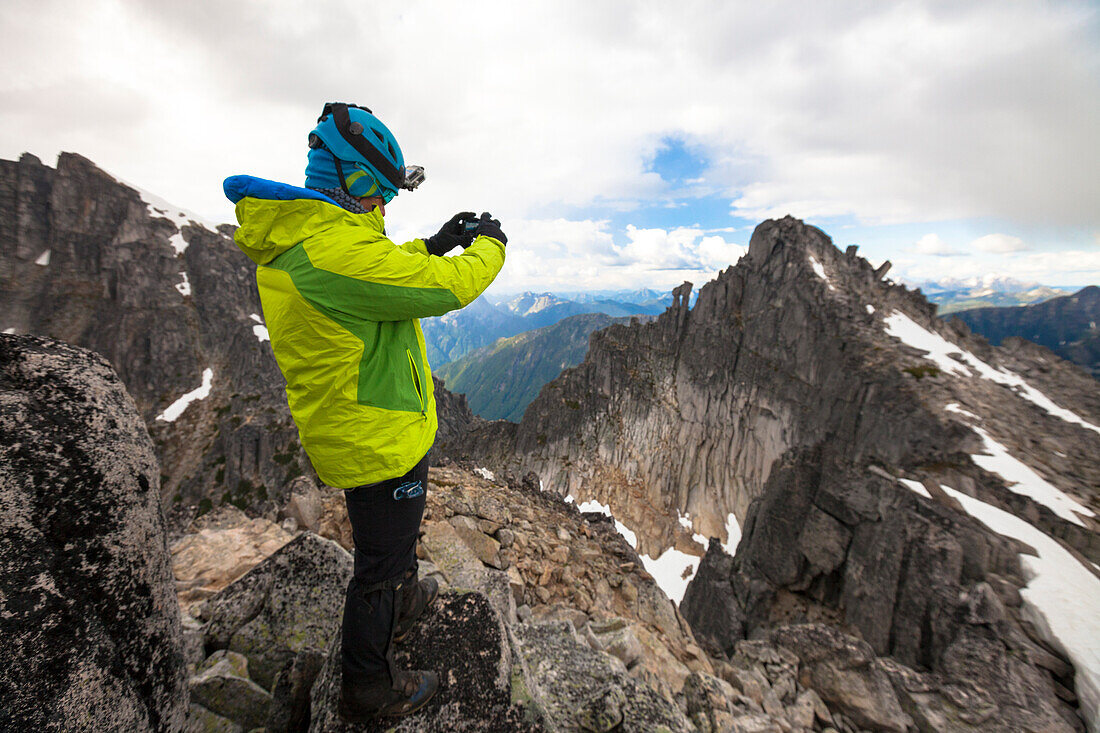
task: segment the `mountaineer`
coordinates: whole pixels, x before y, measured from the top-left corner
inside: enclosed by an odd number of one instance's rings
[[[225,195],[236,204],[236,243],[257,265],[256,278],[273,352],[286,381],[287,399],[304,448],[322,482],[344,490],[355,545],[353,577],[348,586],[342,625],[342,678],[340,714],[356,723],[381,715],[405,715],[424,705],[440,686],[436,672],[396,669],[393,649],[438,594],[434,579],[418,579],[415,550],[426,497],[429,452],[438,429],[434,390],[419,318],[440,315],[469,304],[491,284],[504,263],[506,237],[491,214],[456,213],[435,235],[396,246],[385,236],[385,207],[402,189],[413,190],[423,179],[423,168],[405,165],[402,152],[390,130],[367,109],[344,103],[329,103],[310,134],[305,188],[242,175],[224,181]],[[443,256],[460,245],[465,250],[456,256]]]

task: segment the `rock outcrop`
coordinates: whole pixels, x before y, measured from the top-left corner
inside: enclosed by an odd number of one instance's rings
[[[518,424],[473,422],[462,447],[493,470],[534,471],[549,491],[609,504],[616,518],[637,535],[639,551],[654,557],[671,547],[691,552],[691,532],[726,541],[727,527],[744,526],[744,536],[732,561],[714,541],[684,601],[684,614],[720,661],[740,643],[792,622],[819,622],[860,637],[876,656],[920,675],[936,675],[946,690],[965,683],[966,660],[983,655],[999,661],[978,681],[988,720],[1028,719],[1040,726],[1077,725],[1073,673],[1054,649],[1088,666],[1075,685],[1089,720],[1099,720],[1096,664],[1068,638],[1057,639],[1045,620],[1059,609],[1036,611],[1035,598],[994,623],[972,621],[969,607],[993,588],[1008,609],[1026,582],[1018,557],[1034,550],[994,533],[984,522],[1001,511],[1048,538],[1083,571],[1095,597],[1091,563],[1100,562],[1100,396],[1091,377],[1042,348],[1018,340],[996,349],[956,321],[945,325],[921,294],[883,280],[888,265],[875,269],[851,248],[842,254],[820,230],[790,218],[758,226],[746,257],[704,287],[690,309],[690,283],[674,291],[674,304],[652,324],[617,325],[594,334],[586,361],[546,386]],[[1076,629],[1096,629],[1084,603]],[[941,702],[931,702],[917,717],[935,719]],[[986,518],[979,522],[958,496]]]
[[[196,519],[170,546],[176,587],[181,605],[186,609],[213,596],[292,540],[295,535],[276,523],[261,517],[251,519],[240,510],[230,505],[224,505]]]
[[[180,529],[200,510],[229,502],[258,514],[283,503],[288,483],[297,475],[311,472],[287,408],[282,381],[264,331],[253,265],[231,240],[232,227],[214,227],[121,183],[79,155],[63,153],[52,169],[28,153],[18,161],[0,161],[0,329],[55,337],[100,353],[115,367],[152,435],[161,467],[163,499]],[[203,385],[208,380],[209,396],[195,400],[174,420],[157,419],[180,398]]]
[[[384,720],[372,725],[349,725],[336,713],[340,686],[340,638],[335,636],[326,664],[313,689],[314,711],[310,732],[365,731],[419,731],[439,733],[450,731],[476,731],[497,732],[539,730],[526,719],[526,710],[519,704],[513,705],[511,649],[497,616],[487,597],[477,592],[456,593],[452,591],[441,594],[430,613],[400,646],[396,662],[404,669],[435,669],[440,672],[441,684],[439,692],[424,711],[402,720]]]
[[[944,324],[921,294],[887,282],[851,248],[842,254],[820,230],[790,218],[760,224],[752,238],[748,254],[701,289],[696,306],[689,308],[690,283],[677,289],[673,305],[654,322],[611,327],[594,334],[586,360],[545,387],[518,425],[502,422],[476,423],[464,441],[466,454],[488,465],[535,471],[549,491],[604,502],[639,538],[639,551],[655,556],[670,546],[691,547],[690,534],[678,525],[679,515],[690,515],[693,532],[725,540],[730,512],[743,524],[751,501],[760,495],[773,467],[789,451],[833,439],[851,463],[874,462],[889,466],[940,465],[973,482],[980,497],[1016,513],[1035,512],[1043,528],[1100,561],[1100,541],[1093,524],[1088,532],[1005,489],[1003,481],[968,460],[983,444],[964,418],[943,408],[952,403],[979,415],[991,437],[1022,456],[1056,486],[1094,511],[1100,511],[1100,435],[1053,415],[1007,386],[963,366],[950,374],[887,331],[896,315],[1012,377],[1019,377],[1058,405],[1071,406],[1084,419],[1100,425],[1100,395],[1089,377],[1043,349],[995,349],[959,324]]]
[[[69,730],[180,730],[186,713],[187,701],[179,609],[174,596],[164,521],[159,500],[159,474],[152,443],[132,400],[107,362],[94,353],[44,338],[0,335],[0,530],[0,680],[0,730],[53,730],[61,722]]]
[[[279,673],[298,653],[308,648],[324,649],[330,637],[333,622],[341,617],[345,591],[352,572],[352,557],[335,543],[308,532],[302,534],[240,579],[195,609],[195,617],[204,623],[204,642],[207,650],[228,649],[247,657],[251,678],[268,690],[272,689]]]
[[[685,596],[681,611],[718,658],[736,655],[740,639],[768,636],[800,657],[802,682],[858,725],[876,730],[906,729],[883,721],[900,719],[902,706],[917,719],[978,720],[993,729],[1072,730],[1076,715],[1054,692],[1074,685],[1069,665],[1049,649],[1020,615],[1018,588],[1023,584],[1018,555],[1031,549],[989,531],[983,524],[945,503],[923,498],[891,478],[838,465],[835,458],[820,450],[795,453],[774,470],[762,497],[753,504],[736,557],[729,557],[714,540]],[[814,631],[796,635],[773,627],[790,622],[818,621]],[[841,697],[865,689],[859,697],[890,700],[862,707]],[[860,639],[848,639],[837,627],[853,630]],[[964,699],[952,699],[955,690],[970,691]]]
[[[684,701],[685,687],[692,675],[713,676],[715,670],[683,619],[645,571],[634,552],[603,515],[582,513],[532,484],[491,479],[453,464],[431,469],[424,534],[419,552],[422,576],[435,575],[445,590],[437,607],[400,648],[400,663],[444,671],[441,696],[416,717],[386,723],[400,730],[611,730],[650,730],[662,720],[669,730],[692,731]],[[339,677],[339,625],[350,556],[334,543],[301,531],[296,539],[208,600],[192,607],[200,626],[192,632],[201,640],[191,676],[192,696],[189,726],[241,726],[266,716],[268,730],[297,730],[311,716],[313,730],[349,730],[335,714]],[[324,495],[321,526],[350,541],[341,497]],[[223,531],[231,531],[233,514],[223,511],[207,520]],[[224,699],[226,689],[240,689],[250,703],[242,707]],[[242,527],[257,521],[236,516]],[[211,529],[195,526],[196,537]]]

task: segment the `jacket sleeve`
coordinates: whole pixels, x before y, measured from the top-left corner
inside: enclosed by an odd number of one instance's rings
[[[415,239],[411,241],[397,246],[398,249],[414,254],[427,255],[426,242],[422,239]]]
[[[505,246],[495,239],[481,235],[461,255],[440,257],[427,254],[420,239],[397,247],[386,238],[355,247],[341,260],[338,273],[361,283],[361,287],[350,289],[340,303],[340,309],[352,316],[374,321],[392,321],[437,316],[465,306],[478,297],[493,281],[501,269],[505,259]]]

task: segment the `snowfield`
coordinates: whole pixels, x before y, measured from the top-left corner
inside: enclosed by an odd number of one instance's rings
[[[1085,526],[1078,515],[1095,516],[1094,512],[1080,504],[1041,477],[1027,465],[1012,456],[1004,446],[993,440],[985,430],[975,424],[970,426],[983,440],[985,454],[971,454],[972,461],[984,469],[1002,477],[1012,492],[1026,496],[1048,507],[1058,516],[1081,526]],[[945,406],[947,411],[963,415],[978,423],[983,422],[980,417],[962,408],[956,403],[951,403]]]
[[[1028,497],[1049,508],[1058,516],[1081,526],[1085,526],[1077,514],[1090,517],[1095,516],[1094,512],[1075,501],[1040,476],[1027,465],[1010,455],[1007,449],[995,441],[981,427],[971,426],[982,437],[985,449],[989,455],[975,454],[971,456],[975,463],[990,472],[1000,475],[1006,482],[1011,491]]]
[[[886,332],[906,344],[927,353],[924,358],[934,362],[942,371],[959,376],[978,376],[1008,387],[1050,414],[1098,433],[1100,428],[1086,421],[1071,411],[1056,404],[1044,394],[1027,383],[1016,374],[991,367],[973,355],[938,335],[925,329],[901,312],[893,311],[885,320]],[[958,354],[959,360],[951,357]]]

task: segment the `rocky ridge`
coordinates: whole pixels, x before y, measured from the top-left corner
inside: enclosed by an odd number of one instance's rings
[[[1100,378],[1100,315],[1100,287],[1090,286],[1075,293],[1024,306],[993,308],[975,308],[956,312],[952,314],[995,345],[999,345],[1007,339],[1020,338],[1046,347],[1061,357],[1078,365],[1087,371],[1095,378]]]
[[[283,382],[263,331],[253,264],[231,242],[232,227],[214,227],[122,183],[77,154],[62,153],[53,169],[27,153],[18,161],[0,162],[0,330],[46,335],[99,352],[116,368],[155,441],[162,476],[160,483],[165,506],[176,509],[176,527],[183,527],[199,510],[230,502],[255,514],[281,505],[291,479],[312,469],[300,448],[283,392]],[[204,384],[206,370],[210,370],[209,396],[192,401],[175,421],[157,419],[176,401]]]
[[[478,425],[462,445],[468,454],[490,464],[535,471],[549,491],[609,503],[618,518],[638,534],[641,551],[656,555],[667,546],[692,547],[677,519],[690,514],[694,532],[724,539],[730,512],[743,524],[751,501],[760,494],[773,466],[786,451],[837,436],[851,461],[896,466],[957,463],[968,477],[1020,513],[1021,502],[999,479],[966,459],[982,447],[965,417],[945,410],[950,403],[983,417],[983,426],[994,439],[1025,457],[1047,480],[1094,511],[1100,510],[1100,435],[1052,415],[993,380],[945,372],[887,332],[885,321],[896,312],[991,366],[1015,373],[1059,405],[1071,405],[1082,418],[1100,425],[1100,398],[1088,376],[1044,350],[1024,345],[996,349],[958,323],[944,324],[921,294],[887,281],[851,248],[842,254],[821,231],[790,218],[762,223],[753,236],[747,256],[702,288],[696,306],[689,308],[690,283],[677,289],[673,305],[653,323],[613,326],[594,334],[586,360],[545,387],[518,426],[500,422]],[[1045,528],[1097,560],[1095,520],[1084,518],[1085,534],[1036,505]]]
[[[454,464],[431,470],[428,515],[421,551],[421,574],[437,576],[444,590],[437,604],[398,651],[401,665],[444,670],[439,697],[417,715],[376,725],[348,726],[335,713],[339,674],[338,613],[310,613],[311,619],[328,618],[328,644],[320,626],[302,627],[300,608],[321,598],[340,600],[340,580],[346,559],[308,531],[196,610],[203,622],[195,633],[204,641],[193,661],[191,725],[222,725],[234,731],[262,719],[269,730],[290,730],[288,720],[316,731],[520,731],[716,731],[905,730],[914,722],[895,692],[891,679],[922,680],[918,672],[892,661],[877,659],[867,643],[824,624],[779,625],[763,638],[737,643],[712,657],[699,649],[675,608],[640,567],[635,554],[602,514],[584,513],[527,483],[489,478]],[[255,636],[255,621],[240,622],[253,614],[274,631]],[[325,508],[325,522],[343,523],[332,505]],[[273,641],[262,646],[232,639],[240,635]],[[273,656],[283,660],[276,677],[253,670],[274,669]],[[262,590],[268,581],[283,584],[280,592]],[[302,562],[316,569],[301,573]],[[539,521],[524,519],[532,511]]]
[[[887,265],[876,270],[851,249],[841,254],[821,231],[790,218],[758,226],[745,259],[702,288],[695,308],[688,309],[690,284],[676,290],[674,305],[654,323],[611,327],[594,335],[586,361],[545,387],[520,424],[474,422],[463,447],[489,465],[536,472],[548,490],[609,504],[617,519],[638,535],[638,550],[654,558],[670,547],[693,548],[690,532],[725,540],[727,526],[745,529],[731,564],[720,563],[721,546],[714,542],[684,601],[684,613],[719,663],[734,654],[738,641],[772,634],[779,624],[819,622],[864,640],[872,657],[907,666],[929,693],[929,705],[910,714],[930,720],[947,707],[932,691],[972,682],[988,705],[984,720],[1005,723],[1026,709],[1038,726],[1080,726],[1075,706],[1090,720],[1098,721],[1097,669],[1090,665],[1090,600],[1097,591],[1093,563],[1100,557],[1097,513],[1100,490],[1100,398],[1089,376],[1040,347],[1017,341],[996,349],[956,321],[945,325],[921,294],[883,280]],[[1057,556],[1074,567],[1083,595],[1074,601],[1076,634],[1059,638],[1050,625],[1060,610],[1025,587]],[[1039,557],[1033,547],[995,533],[1010,526],[997,511],[1036,533]],[[965,659],[1005,660],[978,675]],[[994,608],[991,619],[968,611],[968,604]],[[1075,673],[1064,657],[1087,665]],[[938,675],[938,687],[919,675]]]

